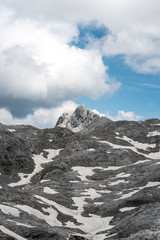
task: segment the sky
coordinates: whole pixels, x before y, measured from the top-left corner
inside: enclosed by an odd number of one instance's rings
[[[0,122],[7,125],[16,124],[27,124],[42,128],[54,127],[59,116],[64,112],[73,111],[77,106],[81,105],[113,120],[144,120],[150,118],[160,118],[160,112],[160,0],[154,0],[31,0],[0,0]]]

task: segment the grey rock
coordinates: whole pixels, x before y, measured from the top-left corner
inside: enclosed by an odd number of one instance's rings
[[[61,116],[59,118],[56,124],[56,126],[63,127],[65,127],[73,131],[74,132],[87,132],[91,131],[96,128],[97,128],[102,125],[109,122],[113,122],[111,120],[105,117],[101,117],[98,115],[89,110],[82,106],[78,106],[73,113],[65,113]]]
[[[125,121],[108,121],[95,125],[102,120],[83,107],[79,107],[70,122],[75,128],[83,125],[81,131],[76,133],[66,128],[58,127],[40,130],[31,126],[20,125],[16,126],[7,126],[0,124],[0,239],[15,239],[13,233],[26,239],[81,239],[96,240],[111,239],[129,240],[160,239],[160,119],[151,119],[143,122]]]

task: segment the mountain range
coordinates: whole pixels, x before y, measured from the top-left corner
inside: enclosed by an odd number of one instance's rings
[[[151,119],[143,121],[112,121],[106,117],[101,117],[80,105],[73,113],[65,113],[58,119],[56,127],[48,129],[39,129],[32,126],[22,125],[8,125],[0,124],[0,240],[20,240],[29,239],[52,240],[106,240],[156,240],[160,239],[160,119]]]

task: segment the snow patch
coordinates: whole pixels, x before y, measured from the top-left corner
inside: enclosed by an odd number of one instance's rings
[[[90,151],[88,152],[92,151],[96,151],[95,150],[94,148],[90,148],[85,151]]]
[[[44,168],[41,165],[45,163],[47,163],[53,161],[53,157],[54,159],[59,153],[61,149],[45,149],[44,151],[48,152],[49,153],[47,157],[47,159],[42,156],[42,154],[38,155],[33,155],[33,158],[35,166],[34,171],[30,174],[22,173],[18,173],[19,177],[21,178],[20,181],[19,181],[15,183],[11,183],[7,186],[13,187],[18,186],[25,185],[29,183],[30,183],[32,177],[42,170]]]
[[[78,171],[78,174],[81,176],[77,176],[82,180],[80,181],[87,181],[89,180],[85,177],[90,176],[94,175],[94,174],[93,170],[96,169],[102,169],[102,167],[89,167],[75,166],[76,167],[72,167],[73,171]]]
[[[153,152],[148,154],[144,154],[144,153],[138,151],[136,147],[137,147],[137,145],[133,147],[134,146],[124,146],[111,143],[107,141],[97,141],[101,143],[110,145],[112,148],[119,149],[129,149],[138,154],[145,156],[147,158],[156,159],[160,159],[160,152]],[[147,145],[149,145],[147,146],[151,148],[153,147],[152,145],[154,144],[148,144],[144,147],[144,144],[142,144],[141,147],[141,149],[145,148]],[[139,146],[140,148],[140,145]]]
[[[76,205],[78,205],[78,210],[69,209],[53,201],[37,195],[35,195],[36,198],[41,200],[45,203],[49,204],[49,206],[55,206],[53,207],[58,209],[57,210],[64,214],[71,216],[75,219],[78,220],[76,221],[82,225],[77,226],[72,222],[68,221],[65,226],[71,228],[79,229],[85,232],[93,239],[94,236],[99,232],[108,230],[112,228],[113,228],[113,226],[109,224],[113,217],[107,217],[103,218],[95,215],[91,217],[85,217],[81,215],[81,211],[83,210],[83,206],[84,197],[78,198],[73,198]],[[99,239],[97,238],[96,238],[94,239]]]
[[[108,184],[108,185],[112,186],[117,185],[121,183],[128,183],[130,181],[120,180],[115,181],[117,182],[112,182]]]
[[[114,233],[114,234],[108,235],[104,239],[106,239],[117,235],[117,233]],[[103,239],[102,240],[103,240]]]
[[[27,224],[21,223],[11,220],[7,220],[7,221],[12,222],[19,226],[23,226],[29,228],[34,228],[36,226],[31,226]]]
[[[6,205],[0,204],[0,209],[4,214],[11,215],[17,217],[19,217],[20,211],[18,209],[11,207],[10,207]]]
[[[137,188],[139,189],[137,190],[135,190],[130,192],[126,194],[124,194],[122,193],[124,192],[121,192],[117,195],[122,194],[123,194],[123,195],[121,195],[123,196],[118,199],[123,199],[128,198],[135,194],[135,193],[140,191],[141,190],[145,188],[159,186],[160,184],[160,182],[148,182],[145,186]],[[133,190],[133,188],[131,189],[127,189],[124,191],[129,190]],[[115,200],[117,200],[116,198]]]
[[[126,174],[123,172],[121,173],[116,175],[114,178],[127,178],[131,176],[131,174]]]
[[[40,183],[47,182],[51,180],[43,179],[45,180],[41,180]]]
[[[91,137],[94,139],[95,139],[99,140],[100,139],[94,136]]]
[[[84,193],[83,191],[81,194],[89,196],[89,197],[86,198],[91,198],[93,201],[93,199],[101,197],[101,195],[97,193],[95,189],[91,188],[90,189],[86,189]]]
[[[152,131],[154,132],[149,132],[147,135],[147,137],[158,136],[160,136],[160,132],[158,131]]]
[[[51,194],[57,194],[58,192],[48,187],[44,187],[44,193]]]
[[[46,209],[47,208],[42,208],[44,212],[48,213],[48,215],[41,213],[40,211],[33,208],[29,206],[25,205],[16,205],[16,207],[29,214],[34,216],[47,222],[50,226],[54,227],[55,226],[60,226],[58,227],[62,226],[62,223],[61,222],[57,220],[58,212],[51,207],[51,206]]]
[[[17,131],[14,129],[8,129],[8,131],[13,132]]]
[[[118,210],[121,212],[123,212],[130,211],[136,208],[137,207],[125,207]]]
[[[134,146],[136,148],[146,150],[149,148],[155,148],[156,146],[156,144],[140,143],[142,142],[134,141],[133,139],[126,137],[128,136],[123,136],[122,138],[118,137],[116,137],[116,138],[124,140],[128,142]]]
[[[13,237],[18,240],[26,240],[28,239],[24,238],[21,236],[8,229],[2,225],[0,225],[0,231],[1,231],[6,234],[12,237]]]
[[[158,152],[151,153],[147,156],[150,158],[155,159],[160,159],[160,151]]]
[[[88,167],[78,166],[74,166],[76,167],[72,167],[73,172],[74,171],[78,171],[78,174],[81,176],[77,176],[82,180],[80,181],[90,181],[85,177],[89,176],[93,176],[95,174],[94,171],[94,170],[99,169],[103,171],[108,171],[113,170],[111,171],[117,170],[124,167],[125,166],[109,166],[106,168],[96,166],[98,167]]]
[[[134,163],[131,165],[137,165],[143,163],[144,163],[152,161],[147,159],[145,160],[141,160]]]
[[[97,193],[111,193],[113,191],[107,190],[98,190]]]

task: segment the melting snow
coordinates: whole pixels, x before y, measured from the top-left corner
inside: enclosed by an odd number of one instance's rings
[[[154,132],[149,132],[147,135],[147,137],[156,136],[160,136],[160,132],[156,131],[152,131]]]
[[[136,148],[140,149],[147,150],[147,148],[155,148],[156,146],[156,144],[141,143],[137,141],[134,141],[134,140],[127,137],[128,136],[123,136],[123,138],[117,137],[116,138],[124,140],[128,142],[134,146]]]
[[[131,174],[125,174],[123,171],[122,173],[115,175],[117,176],[113,178],[123,178],[121,177],[126,178],[127,178],[131,176]]]
[[[135,194],[135,193],[139,191],[140,190],[135,190],[130,192],[126,194],[121,195],[123,196],[119,198],[119,199],[123,199],[128,198]],[[119,193],[119,194],[123,194],[122,193],[123,192]],[[114,199],[117,200],[118,200],[118,199]]]
[[[100,139],[94,136],[91,137],[94,139],[98,139],[96,140]]]
[[[48,187],[44,187],[44,193],[53,194],[59,193],[58,192]]]
[[[100,187],[106,187],[106,185],[99,184]]]
[[[87,199],[89,195],[89,199],[90,197],[93,201],[93,199],[101,197],[101,195],[97,193],[95,189],[91,188],[90,189],[86,189],[85,192],[82,192],[83,195],[87,195]]]
[[[78,223],[80,223],[82,224],[78,226],[74,224],[75,223],[69,221],[66,223],[66,227],[74,228],[78,228],[83,231],[89,234],[89,236],[93,236],[92,237],[99,232],[111,229],[113,226],[109,224],[111,220],[114,217],[108,217],[104,218],[95,215],[91,217],[85,217],[80,214],[83,209],[83,203],[84,197],[78,198],[73,198],[75,202],[78,206],[78,210],[69,209],[53,201],[47,199],[43,197],[36,195],[35,196],[35,197],[50,205],[50,206],[54,206],[59,211],[64,214],[71,216],[76,219]],[[26,210],[24,211],[27,211],[27,207]],[[80,199],[80,203],[79,201]]]
[[[160,159],[160,151],[158,152],[151,153],[147,156],[150,158],[155,159]]]
[[[95,151],[95,149],[94,148],[91,148],[87,149],[87,151]]]
[[[47,215],[40,212],[40,211],[33,208],[29,206],[25,205],[17,205],[15,206],[23,211],[27,212],[29,214],[34,216],[47,222],[50,226],[54,227],[55,226],[62,226],[62,223],[61,222],[57,220],[58,212],[51,207],[45,208],[43,208],[43,211],[49,214]]]
[[[45,179],[40,181],[41,183],[51,181],[49,180]]]
[[[13,132],[17,131],[14,129],[8,129],[8,131]]]
[[[8,235],[13,237],[18,240],[26,240],[26,238],[24,238],[21,236],[17,234],[12,231],[1,225],[0,226],[0,230],[4,233]]]
[[[122,197],[118,198],[121,199],[123,199],[128,198],[135,194],[135,193],[140,191],[141,190],[145,188],[152,187],[154,187],[160,185],[160,182],[148,182],[145,186],[141,187],[138,188],[138,190],[128,189],[125,190],[134,190],[126,194],[123,194]],[[117,195],[122,194],[122,192],[120,193]],[[116,200],[118,200],[117,198]]]
[[[12,222],[19,226],[23,226],[29,228],[34,228],[34,226],[31,226],[27,224],[21,223],[11,220],[7,220],[7,221]]]
[[[85,203],[85,198],[87,197],[72,197],[72,199],[74,202],[75,204],[73,205],[78,207],[77,212],[77,214],[81,214],[83,211],[84,210],[83,207]]]
[[[147,154],[142,153],[137,150],[138,145],[139,147],[140,150],[140,146],[139,144],[141,144],[142,143],[136,144],[134,147],[130,146],[124,146],[111,143],[107,141],[98,141],[98,142],[110,145],[112,148],[119,149],[129,149],[133,151],[138,154],[140,154],[146,157],[147,158],[156,159],[160,159],[160,152],[154,152]],[[141,149],[143,149],[147,150],[146,146],[147,147],[147,145],[149,146],[148,147],[153,148],[153,145],[156,145],[154,144],[147,144],[145,147],[144,144],[141,145]]]
[[[44,168],[41,165],[45,163],[47,163],[53,161],[52,157],[53,158],[55,157],[60,153],[58,152],[62,149],[46,149],[45,152],[46,150],[49,154],[48,153],[47,159],[42,156],[42,154],[38,155],[34,155],[33,158],[35,165],[34,171],[30,174],[22,173],[18,173],[18,174],[21,179],[21,180],[16,183],[10,183],[9,186],[12,187],[24,185],[30,183],[31,178],[36,174],[42,170]]]
[[[73,167],[71,168],[75,171],[78,171],[78,174],[81,176],[77,176],[83,181],[87,181],[89,180],[85,177],[90,176],[94,175],[94,174],[93,170],[96,169],[102,169],[102,167],[89,167],[75,166],[77,167]]]
[[[107,185],[115,186],[113,185],[118,185],[120,183],[128,183],[130,181],[120,180],[115,181],[117,182],[112,182]]]
[[[121,212],[130,211],[136,208],[137,207],[125,207],[118,210]]]
[[[18,209],[11,207],[10,207],[6,205],[0,204],[0,210],[5,214],[11,215],[17,217],[19,217],[20,211]]]
[[[144,163],[152,161],[147,159],[145,160],[141,160],[134,163],[131,165],[137,165],[143,163]]]
[[[104,239],[112,237],[118,234],[116,233],[115,233],[111,235],[107,235]]]
[[[77,176],[83,181],[87,181],[89,180],[85,177],[89,176],[93,176],[95,174],[94,170],[99,169],[103,171],[117,170],[124,167],[125,166],[110,166],[106,168],[100,167],[96,166],[98,167],[91,167],[75,166],[77,167],[72,167],[73,171],[78,171],[78,174],[81,176]]]
[[[101,193],[111,193],[111,191],[109,190],[99,190],[96,192]]]

